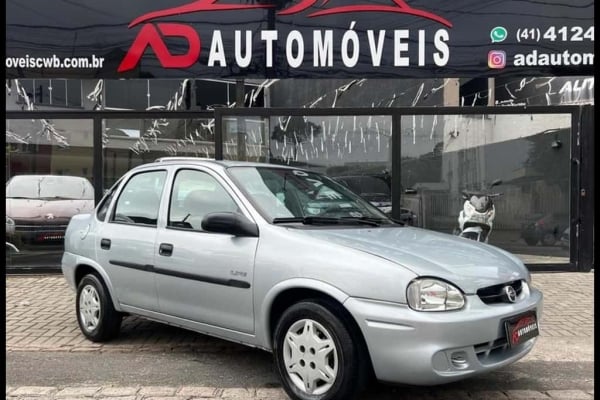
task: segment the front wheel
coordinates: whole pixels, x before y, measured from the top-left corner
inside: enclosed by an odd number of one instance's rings
[[[97,342],[101,342],[110,340],[118,335],[122,319],[122,314],[115,310],[108,291],[101,279],[94,274],[88,274],[82,278],[77,288],[76,305],[76,310],[79,326],[83,334],[92,341]]]
[[[351,331],[346,324],[323,304],[310,301],[303,301],[292,306],[284,312],[277,325],[274,337],[274,350],[275,362],[286,392],[294,400],[347,400],[355,398],[362,389],[367,375],[358,340],[354,339]]]

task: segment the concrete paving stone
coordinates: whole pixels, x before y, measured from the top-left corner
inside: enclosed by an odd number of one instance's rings
[[[547,400],[550,398],[547,395],[538,391],[530,390],[510,390],[506,392],[510,400],[538,400],[542,399]]]
[[[268,399],[288,399],[288,398],[284,390],[280,388],[258,388],[256,391],[256,398],[265,400]]]
[[[138,390],[138,395],[153,397],[168,396],[174,396],[178,389],[178,388],[174,387],[160,386],[143,386]]]
[[[89,400],[92,398],[90,397],[84,397],[78,396],[76,397],[61,397],[60,400]],[[53,399],[55,399],[54,396]],[[104,400],[104,398],[101,399]],[[21,400],[20,398],[19,400]]]
[[[223,389],[218,388],[209,386],[184,386],[177,391],[177,396],[191,396],[194,398],[206,398],[210,399],[219,397],[223,393]]]
[[[64,388],[55,394],[55,398],[76,397],[92,397],[103,388],[99,386],[83,386],[81,387],[68,387]]]
[[[23,386],[15,389],[11,394],[13,396],[28,396],[32,397],[39,396],[44,396],[48,397],[57,391],[57,387],[41,386]]]
[[[190,398],[190,396],[163,396],[159,397],[143,397],[143,400],[189,400]],[[212,399],[213,399],[213,397],[209,397]]]
[[[499,391],[480,391],[476,392],[469,392],[471,399],[476,400],[507,400],[508,398],[503,392]]]
[[[222,391],[221,398],[235,399],[246,400],[253,399],[256,394],[256,390],[252,388],[227,388]]]
[[[593,395],[591,395],[581,390],[549,390],[545,392],[550,396],[551,399],[562,400],[589,400],[593,399]]]
[[[467,392],[462,390],[456,390],[452,389],[450,390],[443,390],[435,391],[435,396],[433,397],[437,400],[471,400],[471,398]]]
[[[104,387],[101,391],[99,395],[107,397],[113,396],[111,397],[130,396],[135,396],[139,389],[138,387]]]
[[[123,397],[120,396],[116,397],[101,397],[101,400],[137,400],[137,397],[135,396],[127,396]],[[90,399],[85,399],[88,400]]]

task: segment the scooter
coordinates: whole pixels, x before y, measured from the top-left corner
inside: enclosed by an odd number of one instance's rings
[[[493,199],[502,195],[502,193],[489,193],[490,188],[501,184],[502,180],[494,180],[486,191],[478,192],[462,191],[462,197],[465,201],[462,210],[459,215],[458,220],[459,227],[454,231],[458,236],[482,242],[487,243],[492,229],[495,216],[495,207],[493,203]]]

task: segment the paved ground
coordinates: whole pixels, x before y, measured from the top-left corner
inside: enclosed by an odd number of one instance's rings
[[[6,312],[7,398],[14,399],[40,398],[55,399],[93,398],[130,400],[151,399],[233,398],[242,399],[285,399],[271,368],[270,356],[266,353],[180,329],[132,317],[124,319],[120,338],[108,344],[95,344],[86,340],[80,333],[74,316],[74,296],[61,276],[6,277]],[[541,324],[541,337],[531,354],[508,373],[499,373],[490,380],[470,380],[468,384],[448,386],[439,389],[375,387],[364,399],[404,399],[589,399],[593,398],[593,334],[594,328],[593,273],[535,273],[532,284],[542,289],[545,296],[545,308]],[[131,372],[131,379],[121,380],[115,385],[108,379],[98,384],[77,378],[92,354],[96,363],[118,362],[126,370],[128,362],[140,365],[162,363],[182,368],[182,374],[198,373],[180,381],[169,376],[159,383],[152,383],[161,387],[145,386],[149,383],[143,372],[138,376]],[[41,374],[31,373],[38,366],[51,365],[70,365],[72,379],[52,377],[47,381],[38,378],[32,387],[27,379]],[[255,376],[250,370],[240,381],[227,382],[224,370],[237,363],[241,376],[247,368],[257,367]],[[543,371],[556,368],[552,379],[535,379],[535,370]],[[207,379],[200,378],[203,365],[211,366],[205,372]],[[204,382],[199,387],[189,382]]]

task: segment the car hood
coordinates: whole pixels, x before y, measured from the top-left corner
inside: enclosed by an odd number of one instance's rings
[[[65,200],[50,200],[28,199],[14,199],[6,198],[6,215],[12,219],[21,220],[41,220],[51,213],[54,219],[66,219],[70,218],[74,215],[81,213],[88,212],[94,209],[94,200],[71,199]]]
[[[473,294],[480,288],[520,279],[527,279],[528,273],[522,262],[506,252],[495,247],[463,238],[418,228],[398,227],[396,228],[322,229],[298,230],[303,234],[375,255],[403,266],[420,276],[430,276],[444,279],[458,286],[467,294]]]

